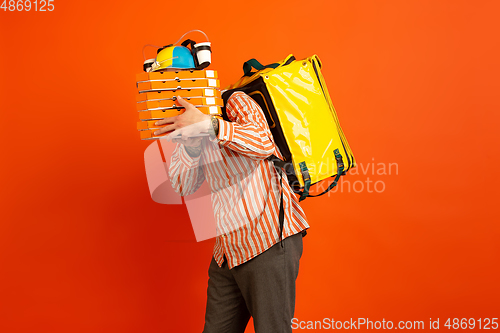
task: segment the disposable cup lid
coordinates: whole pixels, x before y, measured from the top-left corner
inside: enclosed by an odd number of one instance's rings
[[[211,43],[209,42],[203,42],[201,43],[196,44],[194,45],[195,49],[196,47],[205,46],[211,46]]]

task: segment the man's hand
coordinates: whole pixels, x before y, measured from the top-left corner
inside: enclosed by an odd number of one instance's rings
[[[200,144],[202,138],[190,138],[194,135],[202,133],[208,133],[210,126],[210,116],[204,114],[194,106],[179,96],[177,96],[177,100],[185,109],[184,113],[178,116],[165,118],[156,122],[155,125],[160,125],[169,124],[154,132],[154,135],[159,135],[168,132],[172,132],[166,136],[167,140],[184,144],[188,146],[195,146]],[[181,138],[177,138],[180,134]]]

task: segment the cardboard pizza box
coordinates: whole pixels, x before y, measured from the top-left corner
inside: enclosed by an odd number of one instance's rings
[[[167,100],[149,101],[139,103],[135,103],[138,111],[145,110],[151,110],[163,108],[168,108],[175,107],[181,105],[174,99],[165,99]],[[214,105],[223,106],[223,101],[221,98],[209,97],[185,97],[184,99],[188,102],[195,105],[202,105],[207,106]]]
[[[172,99],[177,96],[180,96],[184,98],[191,97],[212,97],[221,98],[221,91],[213,88],[201,88],[197,89],[185,89],[171,90],[148,92],[140,93],[136,95],[136,102],[152,101],[166,99]]]
[[[161,90],[173,90],[191,88],[219,88],[220,86],[219,80],[215,79],[183,79],[179,80],[152,81],[146,81],[137,83],[137,86],[140,93],[145,92]]]
[[[173,117],[181,114],[186,110],[183,108],[172,108],[170,109],[138,111],[140,120],[150,120],[161,119],[169,117]],[[220,106],[196,106],[199,110],[205,114],[210,115],[221,115],[222,111]]]
[[[166,125],[156,125],[154,124],[158,121],[156,120],[149,120],[147,121],[138,121],[137,124],[137,129],[140,131],[152,129],[157,129],[162,127]]]
[[[213,70],[178,70],[176,71],[168,71],[148,72],[144,72],[136,75],[136,82],[139,82],[152,80],[156,80],[175,79],[173,80],[182,79],[200,79],[204,78],[209,79],[217,79],[218,75],[217,71]]]

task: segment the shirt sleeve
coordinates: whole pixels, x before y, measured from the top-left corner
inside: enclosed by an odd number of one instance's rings
[[[258,104],[246,94],[242,92],[235,92],[230,97],[226,105],[226,113],[231,122],[229,122],[219,119],[219,132],[216,139],[222,145],[241,154],[253,159],[264,159],[274,154],[278,156],[277,150],[272,138],[264,113]]]
[[[201,166],[200,161],[202,158],[202,154],[196,157],[192,157],[187,153],[182,144],[178,144],[171,156],[171,160],[169,168],[169,176],[173,189],[182,196],[186,196],[195,192],[202,184],[205,179],[203,168]]]

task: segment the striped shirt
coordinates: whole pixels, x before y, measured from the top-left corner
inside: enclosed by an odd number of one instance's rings
[[[215,139],[202,141],[202,153],[196,157],[189,156],[182,145],[178,145],[172,155],[169,174],[174,189],[183,196],[194,193],[206,179],[210,187],[212,204],[214,212],[217,231],[217,235],[213,256],[220,267],[224,261],[224,254],[227,259],[229,269],[237,266],[255,257],[280,241],[279,208],[281,197],[279,177],[272,163],[266,158],[272,155],[283,158],[275,144],[262,110],[256,102],[243,92],[235,92],[230,97],[226,105],[227,115],[231,122],[219,120],[219,133]],[[283,239],[309,228],[305,215],[290,187],[283,171],[282,187],[283,191],[284,214]],[[210,144],[218,149],[210,149]]]

